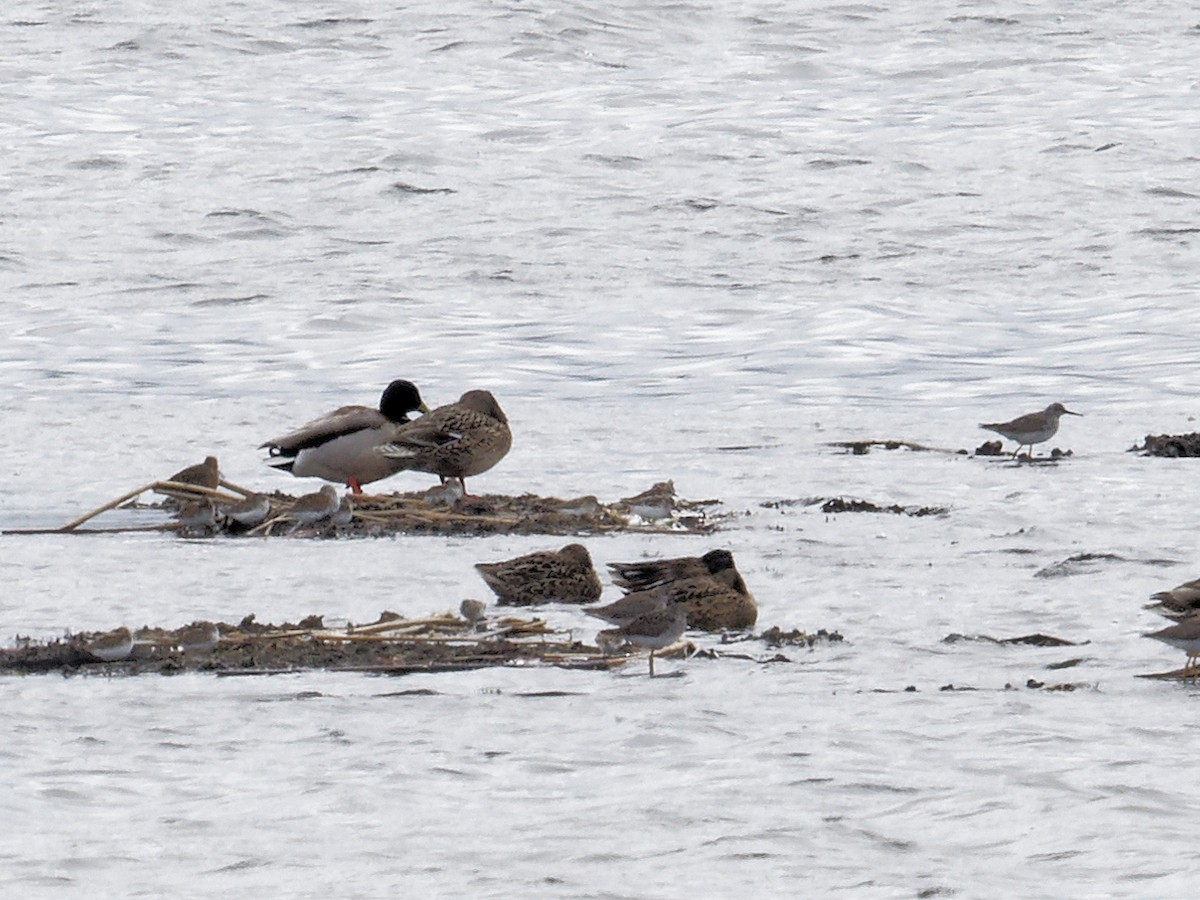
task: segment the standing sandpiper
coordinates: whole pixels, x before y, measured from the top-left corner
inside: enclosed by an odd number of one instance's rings
[[[1143,635],[1163,642],[1185,652],[1186,656],[1185,672],[1194,679],[1200,674],[1196,662],[1200,655],[1200,615],[1192,615],[1171,626],[1155,632],[1150,632]]]
[[[680,605],[676,605],[671,608],[652,611],[641,615],[619,628],[600,633],[597,637],[599,642],[602,638],[618,639],[650,650],[649,659],[649,675],[654,677],[654,651],[670,646],[679,640],[687,627],[688,621],[687,609]]]
[[[1001,423],[981,423],[979,427],[998,433],[1004,437],[1018,442],[1018,446],[1013,455],[1014,460],[1022,447],[1028,446],[1031,459],[1033,454],[1033,445],[1048,440],[1056,434],[1061,416],[1066,415],[1079,416],[1083,415],[1068,410],[1060,403],[1053,403],[1043,411],[1027,414],[1010,421]]]

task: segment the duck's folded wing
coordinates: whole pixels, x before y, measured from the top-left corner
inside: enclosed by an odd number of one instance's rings
[[[399,428],[390,441],[376,448],[376,452],[386,457],[402,458],[412,455],[415,451],[442,446],[461,440],[463,431],[447,425],[424,421],[427,416]]]
[[[270,448],[273,454],[295,454],[305,449],[323,444],[338,437],[365,429],[381,427],[389,422],[378,410],[363,406],[345,406],[329,414],[309,422],[292,432],[269,440],[261,444],[259,448]]]

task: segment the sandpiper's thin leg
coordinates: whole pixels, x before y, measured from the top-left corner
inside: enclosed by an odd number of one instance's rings
[[[651,649],[649,657],[649,673],[651,677],[654,677],[654,651]]]

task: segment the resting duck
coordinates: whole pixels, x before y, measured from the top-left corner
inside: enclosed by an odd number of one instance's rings
[[[396,429],[390,440],[375,447],[374,453],[399,469],[413,470],[438,475],[442,480],[457,479],[466,495],[465,478],[487,471],[503,458],[511,447],[511,433],[507,419],[492,394],[485,390],[471,390],[463,394],[457,402],[437,408],[419,419]]]
[[[633,563],[608,563],[614,584],[629,592],[645,590],[679,580],[718,573],[734,566],[732,554],[726,550],[718,549],[709,551],[700,557],[684,557],[656,560],[645,560]]]
[[[415,385],[405,380],[395,380],[386,387],[381,396],[378,409],[357,405],[345,406],[290,433],[264,442],[259,448],[269,448],[270,458],[267,464],[300,477],[315,477],[347,485],[354,494],[362,493],[362,485],[386,478],[406,468],[402,462],[386,458],[374,452],[376,447],[391,439],[398,427],[410,423],[409,412],[429,412]]]
[[[530,605],[548,602],[591,603],[600,597],[602,588],[588,552],[581,544],[570,544],[557,551],[539,551],[497,563],[480,563],[475,566],[485,581],[497,596],[501,605]]]

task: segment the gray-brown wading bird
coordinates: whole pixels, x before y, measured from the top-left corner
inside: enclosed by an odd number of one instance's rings
[[[216,489],[219,485],[219,472],[218,461],[215,456],[207,456],[204,462],[187,467],[174,474],[167,480],[172,482],[200,486],[212,489]]]
[[[269,448],[268,465],[300,477],[316,477],[348,486],[353,493],[362,493],[362,485],[389,477],[404,469],[404,465],[375,453],[375,448],[392,437],[397,428],[410,422],[409,412],[429,412],[415,385],[405,380],[394,380],[386,387],[381,396],[378,409],[358,405],[344,406],[327,415],[309,422],[293,432],[265,441],[259,448]]]
[[[1143,636],[1158,640],[1185,652],[1186,656],[1185,670],[1194,678],[1200,675],[1200,668],[1195,664],[1200,655],[1200,615],[1190,615],[1177,623],[1161,630],[1144,634]]]
[[[202,654],[210,652],[220,640],[219,628],[214,623],[206,621],[198,621],[177,630],[174,634],[174,642],[182,652],[189,654]]]
[[[649,650],[649,674],[654,677],[654,651],[670,646],[680,639],[688,625],[688,613],[683,607],[674,606],[646,613],[618,628],[604,632],[597,636],[598,642],[603,643],[605,638],[621,640]]]
[[[1028,446],[1030,458],[1033,454],[1033,445],[1048,440],[1057,433],[1061,416],[1066,415],[1079,416],[1083,415],[1068,410],[1060,403],[1053,403],[1040,412],[1026,414],[1008,422],[987,424],[981,423],[979,427],[992,431],[1018,443],[1017,450],[1012,454],[1015,460],[1022,446]]]
[[[582,545],[573,542],[556,551],[539,551],[497,563],[480,563],[475,566],[485,581],[497,596],[501,605],[530,605],[548,602],[589,603],[599,598],[602,588],[588,552]]]
[[[404,469],[436,474],[443,480],[458,479],[466,495],[465,478],[487,471],[503,458],[511,447],[511,434],[507,419],[492,394],[484,389],[465,392],[456,403],[440,407],[417,420],[396,430],[391,440],[375,448],[375,453]]]
[[[1144,607],[1168,618],[1180,619],[1200,610],[1200,579],[1194,579],[1169,590],[1155,593],[1149,598],[1152,602]]]
[[[247,529],[255,527],[265,521],[270,512],[270,500],[266,495],[259,493],[254,493],[237,502],[222,508],[221,512],[225,517],[227,526],[235,526],[241,529]]]
[[[286,518],[295,523],[290,533],[305,525],[313,525],[331,517],[338,511],[340,503],[336,488],[328,484],[323,486],[319,491],[303,495],[297,498],[291,510],[286,513]]]
[[[106,662],[113,662],[123,660],[130,656],[133,648],[133,639],[130,630],[124,626],[112,631],[95,636],[85,644],[85,650],[98,660]]]

